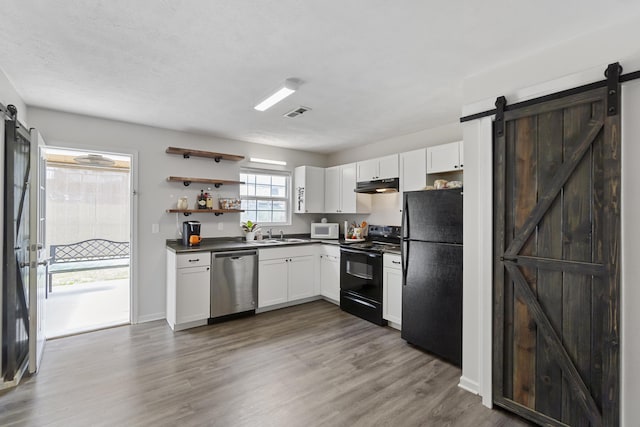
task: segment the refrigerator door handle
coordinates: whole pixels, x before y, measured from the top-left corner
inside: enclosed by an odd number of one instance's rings
[[[409,224],[409,220],[408,201],[406,195],[404,195],[404,203],[402,221],[401,227],[402,233],[402,238],[405,239],[408,237]]]
[[[402,279],[403,277],[402,284],[404,286],[406,286],[406,277],[408,264],[409,252],[409,241],[407,240],[403,240],[402,243],[401,253],[402,267]]]

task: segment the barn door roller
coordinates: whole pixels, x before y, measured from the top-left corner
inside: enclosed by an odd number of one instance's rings
[[[622,71],[622,66],[617,62],[615,63],[609,64],[604,74],[607,79],[607,116],[613,116],[617,115],[620,109],[619,82]]]
[[[496,106],[495,127],[496,137],[503,137],[505,128],[504,117],[504,113],[506,105],[506,98],[503,96],[501,96],[496,99],[495,106]]]

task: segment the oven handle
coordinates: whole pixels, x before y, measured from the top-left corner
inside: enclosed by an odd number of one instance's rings
[[[353,301],[358,303],[369,307],[374,309],[376,308],[375,305],[374,305],[359,298],[353,297],[354,296],[349,296],[345,298],[347,298]]]
[[[355,250],[351,249],[341,248],[341,252],[347,253],[351,253],[361,255],[365,255],[373,258],[377,258],[382,256],[382,254],[366,252],[366,251]]]

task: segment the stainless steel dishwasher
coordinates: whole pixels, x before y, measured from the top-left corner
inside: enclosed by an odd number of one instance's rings
[[[257,305],[258,261],[257,251],[216,252],[212,252],[211,272],[211,311],[210,315],[212,319],[244,312],[255,312]]]

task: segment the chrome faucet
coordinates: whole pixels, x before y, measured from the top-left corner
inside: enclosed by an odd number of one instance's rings
[[[279,230],[280,236],[280,240],[284,240],[284,235],[283,230]]]
[[[271,240],[272,238],[272,229],[269,229],[268,232],[268,239]]]

